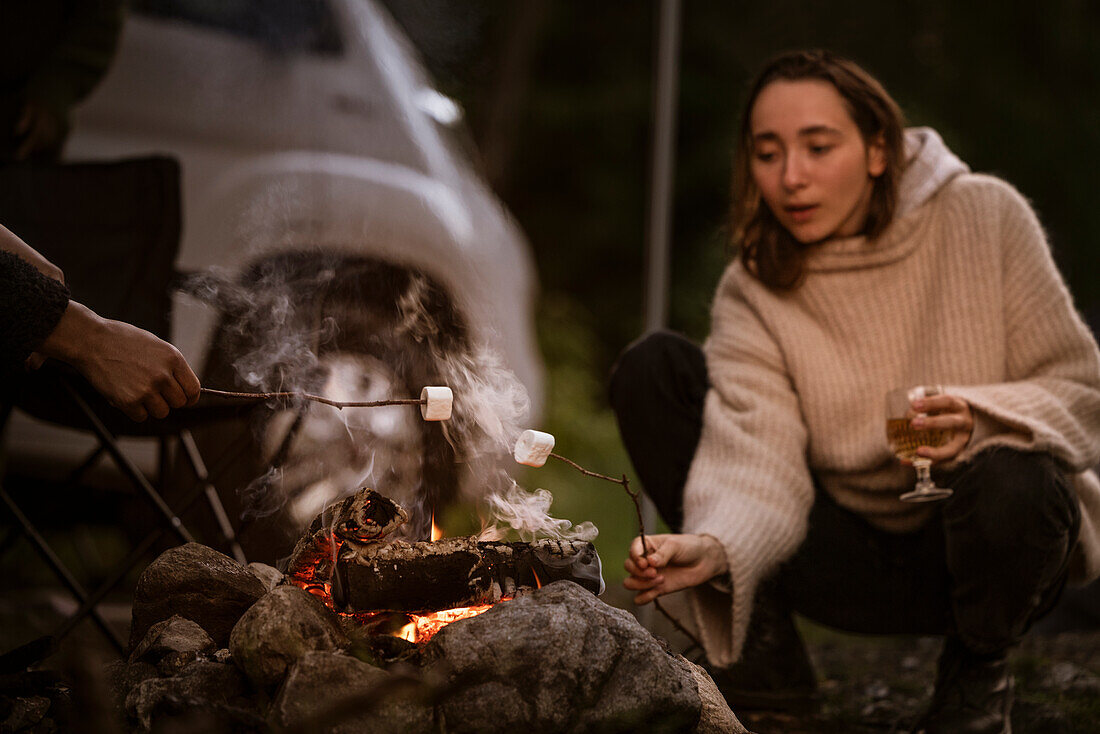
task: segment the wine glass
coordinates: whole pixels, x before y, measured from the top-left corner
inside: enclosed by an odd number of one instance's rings
[[[953,490],[936,486],[930,475],[931,459],[916,455],[919,446],[937,447],[946,444],[950,438],[950,431],[941,429],[914,429],[911,424],[912,419],[922,414],[915,413],[911,404],[914,400],[942,394],[941,386],[919,386],[911,388],[895,388],[886,393],[886,428],[887,438],[892,450],[900,460],[911,462],[917,473],[917,481],[914,490],[901,495],[899,499],[909,502],[925,502],[943,499],[952,495]]]

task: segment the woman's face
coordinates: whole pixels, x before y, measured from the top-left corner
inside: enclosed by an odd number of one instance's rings
[[[885,153],[881,141],[866,144],[843,99],[830,82],[819,80],[773,81],[760,92],[751,110],[750,127],[752,139],[750,171],[763,199],[778,221],[801,243],[808,244],[834,237],[855,235],[861,232],[866,221],[874,180],[885,171]]]

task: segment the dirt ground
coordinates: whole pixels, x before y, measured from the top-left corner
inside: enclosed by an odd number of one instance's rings
[[[801,718],[736,712],[746,727],[757,734],[841,734],[908,732],[928,701],[940,640],[932,638],[889,638],[857,636],[807,629],[808,647],[819,676],[823,698],[822,711],[814,716]],[[1100,632],[1030,636],[1009,658],[1016,680],[1016,702],[1012,712],[1014,734],[1088,734],[1100,731]]]
[[[818,676],[823,703],[819,714],[799,717],[734,710],[741,722],[755,734],[897,734],[909,731],[928,703],[941,642],[939,638],[863,636],[832,631],[799,619],[799,625]],[[1100,631],[1051,634],[1030,633],[1009,658],[1016,681],[1016,691],[1012,722],[1014,734],[1100,734]],[[650,613],[647,626],[678,651],[693,659],[700,657],[687,638],[677,632],[662,616]],[[633,610],[628,596],[610,586],[603,599],[616,606]],[[688,619],[687,611],[666,597],[666,608],[681,620]]]

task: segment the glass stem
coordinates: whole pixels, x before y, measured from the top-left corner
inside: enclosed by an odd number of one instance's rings
[[[931,460],[926,458],[914,459],[913,464],[917,473],[917,488],[922,489],[927,487],[932,484],[930,473]]]

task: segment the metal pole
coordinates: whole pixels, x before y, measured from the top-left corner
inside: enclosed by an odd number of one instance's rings
[[[654,123],[651,152],[650,196],[646,240],[644,332],[649,333],[668,327],[669,258],[675,164],[675,149],[681,19],[681,0],[659,0],[659,14],[656,32],[657,55],[655,72]],[[642,515],[645,527],[651,532],[657,525],[657,511],[651,500],[646,495],[643,499]],[[648,605],[638,610],[638,620],[647,628],[652,627],[654,608]]]
[[[647,333],[667,327],[668,318],[669,260],[672,202],[674,182],[676,122],[678,86],[680,31],[680,0],[660,0],[656,42],[657,48],[654,105],[654,127],[651,150],[650,196],[647,229],[645,307],[644,329]]]

